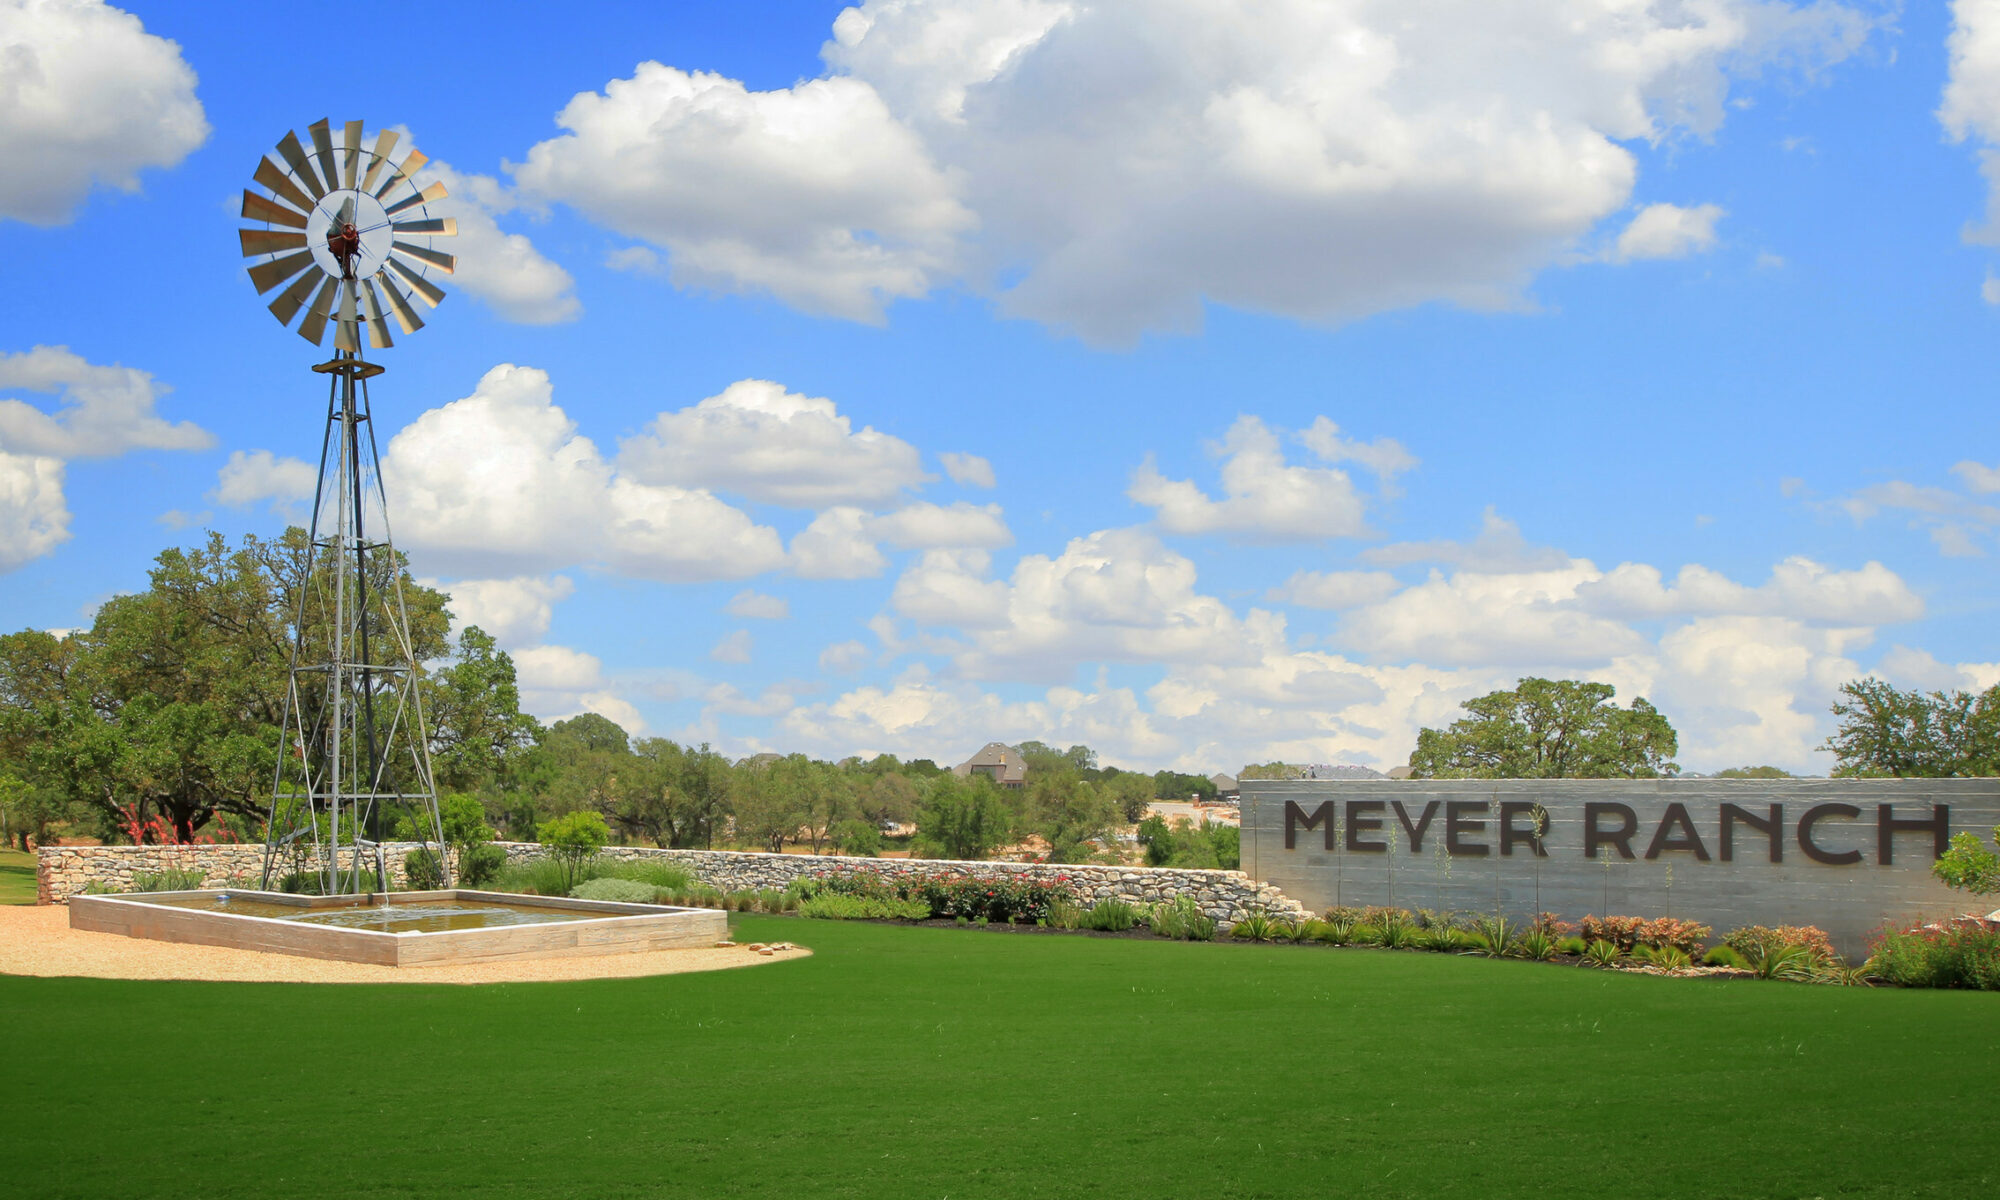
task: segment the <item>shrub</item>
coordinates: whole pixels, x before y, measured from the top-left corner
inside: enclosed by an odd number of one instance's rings
[[[1602,939],[1595,939],[1588,943],[1583,956],[1586,961],[1595,966],[1608,968],[1617,965],[1624,956],[1620,947],[1615,943]]]
[[[1822,929],[1811,926],[1787,926],[1769,927],[1753,925],[1733,930],[1723,938],[1723,945],[1750,961],[1783,947],[1794,946],[1802,948],[1814,963],[1828,963],[1838,959],[1828,936]]]
[[[1122,932],[1133,928],[1138,922],[1138,912],[1130,903],[1114,898],[1106,898],[1099,901],[1082,915],[1081,928],[1101,931]]]
[[[1368,946],[1382,946],[1384,934],[1382,928],[1373,924],[1361,923],[1353,927],[1353,944]],[[1329,922],[1330,925],[1337,925],[1341,922]]]
[[[1577,956],[1583,955],[1586,951],[1588,944],[1582,936],[1570,935],[1561,938],[1557,944],[1559,952],[1566,955]]]
[[[1501,957],[1509,955],[1513,950],[1517,934],[1513,926],[1503,916],[1481,917],[1474,924],[1473,934],[1476,952],[1488,957]]]
[[[1686,968],[1691,965],[1692,959],[1687,952],[1674,945],[1641,945],[1634,955],[1642,961],[1659,968],[1670,970]]]
[[[1466,938],[1464,931],[1448,926],[1433,926],[1420,931],[1415,937],[1416,948],[1437,952],[1456,952],[1464,946]]]
[[[1528,929],[1540,932],[1559,942],[1576,932],[1576,926],[1562,920],[1557,913],[1545,911],[1537,913],[1530,921]]]
[[[1700,954],[1712,932],[1711,927],[1694,921],[1672,918],[1645,918],[1625,916],[1598,917],[1585,915],[1578,930],[1588,941],[1605,940],[1617,945],[1624,953],[1631,954],[1639,944],[1673,947],[1690,957]]]
[[[1344,946],[1353,943],[1356,939],[1357,921],[1346,918],[1323,920],[1320,924],[1319,940],[1331,945]]]
[[[482,887],[492,882],[506,865],[507,861],[505,850],[501,847],[490,843],[480,843],[466,847],[461,851],[459,862],[459,878],[463,886],[474,888]]]
[[[1398,916],[1391,914],[1378,927],[1380,931],[1379,944],[1387,949],[1409,949],[1415,947],[1418,931],[1406,916]]]
[[[612,878],[646,883],[660,889],[683,889],[695,885],[694,877],[688,868],[675,863],[649,859],[641,859],[600,865],[594,876],[600,878]]]
[[[1269,942],[1291,939],[1291,923],[1274,918],[1263,911],[1251,912],[1231,927],[1230,934],[1234,939],[1261,942]]]
[[[83,887],[80,894],[91,895],[118,894],[119,889],[106,882],[98,880],[91,880]]]
[[[1544,928],[1532,926],[1517,939],[1512,950],[1514,956],[1531,961],[1548,962],[1558,957],[1557,940]]]
[[[569,893],[571,897],[589,900],[614,902],[651,904],[656,902],[659,890],[650,884],[628,879],[606,877],[588,880],[575,886]]]
[[[403,861],[407,888],[414,891],[430,891],[443,888],[445,881],[444,865],[436,851],[427,847],[410,850]]]
[[[920,901],[885,899],[828,892],[802,901],[797,908],[801,916],[822,919],[894,919],[921,920],[929,917],[929,907]]]
[[[1050,905],[1043,923],[1050,927],[1065,930],[1075,930],[1083,927],[1085,911],[1080,905],[1066,900],[1058,900]]]
[[[1702,958],[1703,965],[1741,969],[1747,969],[1749,963],[1741,954],[1726,943],[1710,949]]]
[[[175,868],[169,867],[156,872],[138,871],[133,872],[132,891],[140,893],[197,890],[206,878],[206,871],[195,868]]]
[[[1974,917],[1922,928],[1902,931],[1890,930],[1881,935],[1866,968],[1884,980],[1901,986],[2000,990],[2000,928]]]
[[[491,890],[549,896],[564,896],[577,884],[599,876],[597,872],[587,863],[579,878],[570,878],[563,864],[551,858],[541,857],[523,861],[506,863],[494,876],[489,885]]]
[[[609,839],[610,832],[601,813],[580,809],[539,825],[538,838],[552,860],[559,864],[563,877],[562,894],[589,877],[586,870]]]
[[[1148,925],[1157,935],[1181,940],[1208,941],[1215,939],[1216,923],[1190,896],[1179,896],[1172,900],[1155,905],[1148,915]]]
[[[757,911],[774,914],[786,911],[787,901],[785,892],[775,889],[760,889],[754,893],[756,899]]]

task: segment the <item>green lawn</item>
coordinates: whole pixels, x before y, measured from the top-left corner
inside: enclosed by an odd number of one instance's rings
[[[33,904],[36,898],[36,859],[34,855],[16,850],[0,848],[0,904]]]
[[[741,920],[739,939],[799,939],[817,956],[748,970],[644,980],[481,987],[311,986],[0,979],[11,1086],[0,1090],[6,1191],[22,1196],[1023,1197],[1646,1197],[1979,1196],[2000,1192],[2000,995],[1684,981],[1423,954],[1059,937],[757,918]]]

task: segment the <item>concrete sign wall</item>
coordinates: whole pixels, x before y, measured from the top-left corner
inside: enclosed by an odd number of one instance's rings
[[[1331,905],[1386,905],[1526,916],[1550,910],[1573,922],[1584,914],[1691,917],[1723,931],[1743,925],[1810,924],[1826,930],[1843,953],[1857,958],[1885,922],[1905,923],[1994,907],[1936,882],[1928,868],[1954,833],[1969,831],[1988,838],[2000,820],[2000,779],[1927,780],[1673,780],[1241,781],[1243,870],[1316,910]]]

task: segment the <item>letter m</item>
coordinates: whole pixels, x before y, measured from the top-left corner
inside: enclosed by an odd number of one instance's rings
[[[1333,851],[1335,834],[1333,818],[1334,807],[1331,801],[1323,801],[1310,815],[1295,802],[1288,799],[1285,803],[1285,824],[1284,845],[1287,850],[1296,848],[1297,833],[1301,830],[1309,832],[1315,829],[1322,829],[1325,850]]]

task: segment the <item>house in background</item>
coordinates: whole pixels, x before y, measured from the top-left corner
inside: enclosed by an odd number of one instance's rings
[[[1215,788],[1218,800],[1225,803],[1234,803],[1238,801],[1239,785],[1236,777],[1226,773],[1219,772],[1209,777],[1209,781]]]
[[[985,775],[1002,787],[1018,789],[1024,785],[1027,768],[1026,760],[1013,748],[1003,743],[993,742],[988,744],[964,762],[952,768],[954,774],[964,778],[976,773]]]

